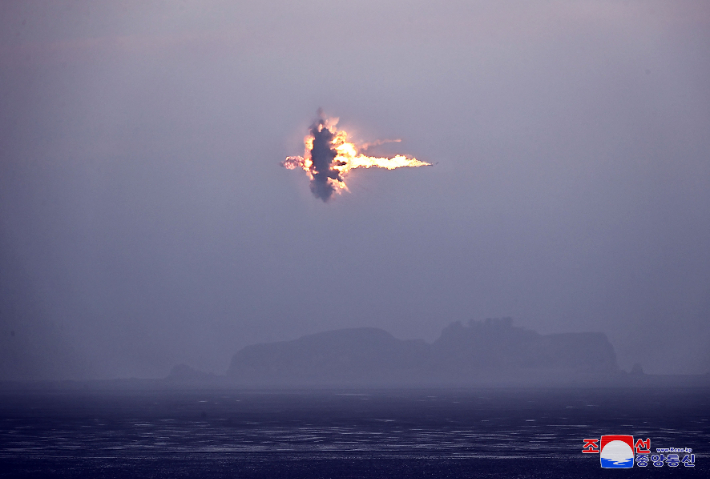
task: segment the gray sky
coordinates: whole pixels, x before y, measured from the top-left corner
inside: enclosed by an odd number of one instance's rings
[[[233,353],[243,346],[342,327],[377,326],[399,337],[433,340],[450,321],[512,316],[517,324],[543,332],[603,331],[608,334],[625,369],[639,361],[649,373],[710,371],[710,6],[702,1],[356,2],[83,2],[4,2],[0,7],[0,378],[164,376],[178,362],[221,374]],[[320,106],[357,139],[402,138],[402,143],[377,146],[379,154],[406,153],[436,164],[434,168],[353,171],[348,180],[351,191],[325,203],[311,196],[305,173],[279,167],[285,156],[303,154],[302,139]]]

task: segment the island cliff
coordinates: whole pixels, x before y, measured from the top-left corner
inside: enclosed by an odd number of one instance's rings
[[[237,352],[232,359],[227,375],[233,383],[257,386],[344,386],[457,386],[515,384],[549,384],[603,380],[614,376],[618,371],[614,349],[603,333],[568,333],[543,335],[533,331],[513,326],[510,317],[469,323],[465,326],[456,321],[442,331],[441,336],[431,344],[418,340],[398,340],[387,332],[376,328],[357,328],[323,332],[288,341],[248,346]]]

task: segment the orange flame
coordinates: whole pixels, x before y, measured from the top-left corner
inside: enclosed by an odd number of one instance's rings
[[[358,146],[348,140],[347,132],[336,129],[339,118],[322,118],[318,123],[314,124],[308,134],[304,139],[305,151],[303,156],[288,156],[281,164],[288,169],[302,168],[313,182],[317,173],[312,156],[314,146],[315,132],[321,132],[326,128],[332,136],[329,147],[335,156],[330,163],[329,167],[333,173],[323,180],[336,192],[340,193],[344,190],[349,191],[344,179],[350,171],[357,168],[383,168],[391,170],[396,168],[430,166],[431,164],[407,155],[397,155],[393,157],[380,157],[368,156],[363,153],[370,147],[392,142],[400,142],[400,139],[388,140],[378,140]]]

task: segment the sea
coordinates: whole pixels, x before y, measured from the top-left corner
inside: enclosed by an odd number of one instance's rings
[[[631,388],[527,389],[502,388],[455,390],[108,390],[45,390],[0,392],[0,478],[473,478],[710,477],[710,391],[706,389],[651,389]],[[601,468],[600,453],[583,453],[584,439],[598,439],[604,435],[631,435],[634,439],[651,440],[651,448],[692,448],[693,460],[675,465],[664,460],[617,470]]]

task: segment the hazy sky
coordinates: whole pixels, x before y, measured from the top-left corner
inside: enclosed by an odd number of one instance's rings
[[[400,338],[434,339],[451,321],[512,316],[517,324],[543,332],[603,331],[609,335],[624,369],[639,361],[647,372],[710,372],[710,4],[706,1],[584,1],[396,2],[380,1],[172,2],[25,1],[0,3],[0,378],[163,376],[178,362],[222,374],[235,350],[252,343],[290,339],[322,330],[360,326],[379,326]],[[278,166],[286,156],[303,154],[302,139],[320,106],[358,139],[401,138],[402,143],[378,146],[379,154],[406,153],[436,164],[433,168],[354,171],[349,178],[350,191],[325,203],[312,196],[305,173]]]

